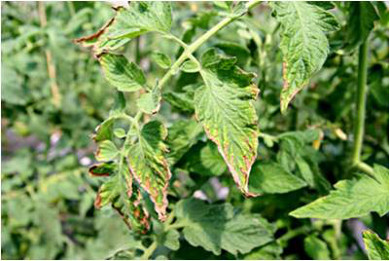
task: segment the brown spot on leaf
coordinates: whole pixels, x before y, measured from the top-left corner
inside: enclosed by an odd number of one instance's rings
[[[107,29],[114,21],[115,19],[115,17],[113,17],[95,33],[94,33],[90,35],[78,38],[73,40],[74,43],[82,43],[82,42],[94,40],[99,38]]]

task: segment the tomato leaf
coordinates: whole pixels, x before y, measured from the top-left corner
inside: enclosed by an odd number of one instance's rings
[[[254,74],[248,73],[235,66],[236,60],[235,58],[221,56],[216,53],[215,49],[211,49],[202,55],[202,68],[200,72],[204,82],[204,85],[196,90],[194,100],[196,116],[202,124],[209,139],[216,143],[219,151],[223,157],[233,177],[236,184],[245,195],[250,196],[248,192],[248,184],[250,169],[256,157],[258,142],[257,115],[252,101],[257,97],[258,89],[252,82]]]
[[[119,151],[113,142],[109,140],[102,141],[104,142],[99,143],[98,149],[96,153],[96,159],[99,161],[109,161],[113,159],[118,155]]]
[[[363,238],[366,249],[370,260],[389,260],[389,242],[385,240],[383,240],[376,234],[368,230],[363,232]]]
[[[265,244],[273,240],[274,227],[257,214],[240,214],[234,215],[233,206],[227,203],[216,205],[209,205],[199,200],[193,199],[187,199],[178,202],[175,208],[175,215],[178,219],[177,223],[184,227],[183,232],[185,238],[192,246],[200,246],[209,251],[211,251],[216,255],[220,255],[222,248],[235,256],[238,253],[248,253],[254,248]]]
[[[290,102],[298,92],[306,86],[313,75],[320,70],[326,59],[329,51],[329,44],[325,33],[339,29],[338,21],[334,15],[317,5],[313,5],[305,2],[270,2],[271,5],[276,14],[276,18],[281,24],[282,28],[280,48],[284,56],[283,71],[284,85],[281,94],[281,111],[285,112]]]
[[[371,2],[367,1],[360,1],[358,2],[348,2],[348,21],[346,26],[347,32],[346,37],[350,48],[356,47],[361,43],[365,41],[369,35],[369,34],[374,27],[374,22],[379,20],[379,16],[375,8]]]
[[[135,91],[142,89],[146,82],[145,76],[140,68],[134,63],[127,60],[124,56],[120,55],[109,54],[105,54],[101,56],[100,61],[105,77],[109,83],[115,87],[120,91],[130,92]]]
[[[251,177],[249,183],[249,191],[260,194],[267,193],[284,193],[295,190],[299,189],[307,185],[303,180],[288,172],[281,166],[275,162],[264,163],[257,161],[253,166],[251,173]]]
[[[133,38],[148,32],[169,32],[171,27],[172,20],[171,15],[171,4],[168,2],[131,2],[128,8],[123,8],[119,9],[113,23],[109,28],[107,33],[109,39],[128,38]]]
[[[163,141],[167,135],[167,130],[161,122],[157,121],[151,121],[144,125],[138,134],[138,141],[135,143],[128,146],[127,153],[127,157],[130,170],[133,175],[137,180],[139,184],[149,195],[154,204],[155,209],[159,216],[159,220],[164,220],[167,206],[168,205],[167,196],[167,191],[171,174],[167,161],[164,156],[167,148]]]
[[[375,177],[371,177],[366,174],[358,179],[346,180],[340,181],[333,186],[337,189],[331,191],[329,195],[318,199],[316,201],[297,209],[290,213],[290,215],[299,218],[311,218],[334,219],[345,219],[364,216],[372,212],[376,212],[382,216],[389,212],[389,170],[376,164],[374,168],[375,173]]]
[[[164,69],[168,69],[171,65],[171,58],[165,54],[160,52],[154,51],[151,55],[151,59],[159,66]]]
[[[117,166],[116,171],[110,173],[109,180],[102,184],[95,201],[95,207],[100,208],[109,204],[117,211],[129,228],[142,233],[146,233],[150,227],[149,222],[149,215],[145,209],[141,206],[141,194],[137,187],[133,186],[131,174],[126,166]]]

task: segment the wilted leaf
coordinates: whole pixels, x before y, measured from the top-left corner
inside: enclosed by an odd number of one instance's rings
[[[331,191],[329,195],[318,199],[316,201],[297,209],[289,214],[297,218],[311,218],[334,219],[346,219],[363,216],[375,211],[382,216],[386,214],[389,210],[389,170],[379,165],[374,166],[375,174],[375,178],[371,177],[366,174],[358,179],[340,181],[333,186],[337,189]]]
[[[250,73],[247,73],[235,66],[236,58],[230,58],[219,56],[213,48],[202,55],[202,68],[200,72],[205,84],[196,90],[194,99],[196,115],[198,119],[202,124],[208,137],[217,144],[219,151],[223,157],[237,185],[244,194],[249,196],[248,189],[249,172],[256,157],[258,142],[257,115],[252,101],[257,97],[258,90],[252,82],[254,75]]]
[[[320,70],[326,59],[329,51],[329,44],[325,33],[338,29],[338,21],[334,15],[317,5],[313,5],[305,2],[270,2],[271,5],[276,14],[276,19],[282,24],[282,40],[280,45],[284,58],[283,72],[284,84],[281,96],[281,112],[286,111],[288,105],[297,93],[308,84],[309,80],[314,74]]]
[[[138,136],[138,141],[134,144],[130,145],[127,151],[127,155],[130,171],[137,180],[140,185],[149,195],[161,220],[165,219],[166,208],[168,204],[167,197],[167,191],[171,174],[168,164],[164,154],[167,150],[166,146],[163,141],[167,135],[167,131],[164,125],[158,121],[151,121],[144,125]]]

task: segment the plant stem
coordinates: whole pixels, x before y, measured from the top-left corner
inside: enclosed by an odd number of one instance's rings
[[[260,132],[258,135],[258,137],[260,137],[264,139],[268,139],[267,138],[275,142],[279,139],[277,138],[279,137],[268,134]]]
[[[158,242],[154,241],[153,242],[145,251],[141,258],[143,260],[148,260],[156,249],[157,247],[157,243]]]
[[[355,163],[355,167],[360,170],[374,177],[375,175],[374,169],[370,166],[367,164],[363,162],[360,161]]]
[[[211,37],[221,30],[223,28],[228,25],[235,20],[241,16],[236,15],[234,16],[230,16],[223,19],[213,27],[204,34],[202,35],[184,50],[184,51],[181,55],[161,79],[158,84],[158,88],[161,89],[165,84],[177,71],[182,63],[187,59],[203,44]],[[261,3],[261,1],[257,0],[253,0],[247,3],[248,10]]]
[[[365,40],[359,48],[359,55],[358,76],[358,80],[356,98],[356,107],[354,125],[354,140],[352,158],[352,164],[357,165],[360,161],[360,156],[362,147],[364,131],[365,110],[366,102],[366,92],[367,70],[368,43],[368,40]]]
[[[306,226],[302,226],[304,227],[299,227],[299,228],[288,231],[287,233],[277,239],[277,242],[281,244],[282,245],[286,244],[289,240],[299,235],[309,233],[311,230],[311,228]]]

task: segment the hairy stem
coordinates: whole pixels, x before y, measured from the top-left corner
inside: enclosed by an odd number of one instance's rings
[[[361,44],[359,51],[358,79],[356,98],[356,104],[354,124],[354,140],[352,156],[352,164],[356,165],[360,162],[360,158],[362,147],[364,131],[365,112],[366,100],[366,92],[367,70],[368,43],[368,39]]]

